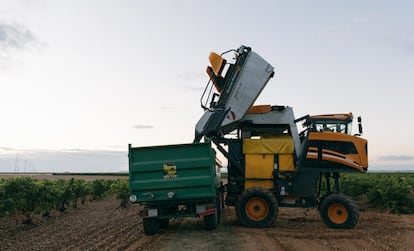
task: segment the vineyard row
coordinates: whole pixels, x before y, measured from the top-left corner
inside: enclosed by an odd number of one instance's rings
[[[74,208],[78,207],[78,202],[84,203],[88,200],[97,200],[109,194],[115,194],[124,208],[128,205],[129,189],[127,179],[119,179],[107,180],[99,179],[92,181],[85,181],[80,179],[58,180],[36,179],[28,177],[13,177],[15,178],[0,179],[0,217],[11,216],[18,214],[25,215],[30,223],[30,214],[41,214],[44,216],[49,216],[52,210],[63,212],[70,206]],[[366,201],[370,207],[377,208],[395,213],[414,213],[414,174],[343,174],[341,178],[341,190],[358,201]]]
[[[127,179],[123,179],[107,180],[99,179],[92,181],[86,181],[78,179],[60,180],[50,180],[44,179],[40,180],[27,177],[13,177],[15,178],[0,179],[0,217],[11,216],[18,214],[22,214],[27,217],[26,221],[31,222],[31,213],[38,214],[45,216],[49,216],[52,210],[63,212],[69,207],[77,208],[79,200],[83,204],[87,200],[97,200],[109,194],[116,194],[117,198],[121,200],[121,205],[126,207],[129,192]]]

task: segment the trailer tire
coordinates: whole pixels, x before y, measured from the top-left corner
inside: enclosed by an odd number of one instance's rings
[[[170,219],[166,218],[168,219],[160,219],[159,221],[159,225],[161,229],[164,229],[169,227],[169,223]]]
[[[217,216],[217,223],[220,224],[221,224],[221,221],[223,206],[222,193],[220,192],[218,193],[217,194],[217,200],[216,204]]]
[[[146,235],[153,235],[159,232],[160,227],[160,223],[158,219],[156,218],[143,218],[143,223],[144,231]]]
[[[217,211],[213,214],[207,215],[203,217],[204,219],[204,221],[205,229],[209,230],[213,230],[217,228],[218,224],[217,215]]]
[[[275,221],[277,217],[278,211],[278,205],[277,201],[275,197],[269,190],[262,188],[251,188],[244,191],[240,196],[238,201],[236,205],[236,213],[239,220],[241,224],[246,226],[251,227],[261,228],[271,226]]]
[[[359,219],[359,208],[356,202],[349,196],[341,193],[333,194],[326,196],[321,204],[320,209],[320,215],[323,221],[328,227],[333,228],[346,229],[350,229],[354,228],[357,223]]]

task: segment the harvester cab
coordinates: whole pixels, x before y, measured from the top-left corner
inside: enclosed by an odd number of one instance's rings
[[[304,129],[301,133],[303,136],[307,131],[320,132],[337,132],[352,135],[353,114],[351,113],[338,114],[334,114],[314,115],[307,115],[295,120],[295,122],[302,122],[302,126]],[[361,117],[358,117],[359,127],[359,133],[355,136],[361,136],[362,132]]]
[[[302,122],[303,131],[299,134],[302,142],[306,140],[308,143],[308,150],[306,160],[307,166],[313,166],[316,164],[317,167],[326,166],[331,167],[337,163],[339,169],[351,168],[349,172],[354,171],[366,172],[368,167],[367,150],[367,141],[357,136],[362,136],[362,130],[361,117],[358,117],[358,125],[359,133],[352,135],[353,114],[351,112],[342,114],[308,115],[295,120],[295,122]],[[312,163],[317,159],[316,163]]]

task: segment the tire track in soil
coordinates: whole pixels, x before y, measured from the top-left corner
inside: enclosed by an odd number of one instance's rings
[[[80,248],[87,250],[123,250],[129,244],[128,239],[134,236],[131,234],[139,230],[141,228],[141,220],[133,220],[139,216],[125,214],[127,215],[119,215],[123,209],[116,206],[109,211],[112,212],[103,219],[97,218],[85,229],[81,232],[81,236],[87,236],[87,239],[80,241],[86,245],[80,246],[75,243],[68,247],[66,250],[72,250]],[[118,214],[114,214],[115,211]]]
[[[124,249],[127,251],[144,251],[151,250],[152,247],[155,242],[159,236],[147,236],[145,235],[136,242]]]
[[[181,219],[176,219],[171,223],[169,228],[161,230],[159,234],[157,234],[157,240],[150,250],[158,250],[162,251],[171,250],[240,250],[240,245],[235,238],[229,238],[229,236],[233,236],[234,232],[231,230],[231,226],[224,222],[215,230],[205,230],[204,225],[203,218],[179,218]]]
[[[115,220],[110,216],[105,219],[96,219],[100,221],[98,226],[89,226],[89,230],[82,230],[82,236],[90,234],[87,238],[94,241],[92,243],[88,241],[88,245],[94,247],[91,249],[101,249],[113,250],[117,249],[119,240],[126,236],[121,234],[127,229],[131,230],[133,227],[126,223],[125,217],[120,217]],[[77,248],[76,244],[73,248]],[[70,250],[71,248],[69,245],[68,249]],[[82,248],[90,248],[86,246]],[[95,229],[98,228],[98,230]]]
[[[118,229],[112,228],[108,229],[110,230],[103,233],[99,233],[99,239],[98,246],[104,248],[108,250],[121,250],[125,249],[128,245],[129,244],[124,242],[131,236],[126,233],[130,232],[134,232],[142,225],[140,224],[132,225],[134,224],[126,225],[125,223],[125,227],[122,227]],[[111,236],[112,238],[111,239],[107,238],[107,236]],[[108,226],[111,226],[111,223],[109,223]]]

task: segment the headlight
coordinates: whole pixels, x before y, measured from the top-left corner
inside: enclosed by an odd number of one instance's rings
[[[129,198],[131,203],[133,203],[137,201],[137,196],[133,194],[129,196],[131,197]]]

